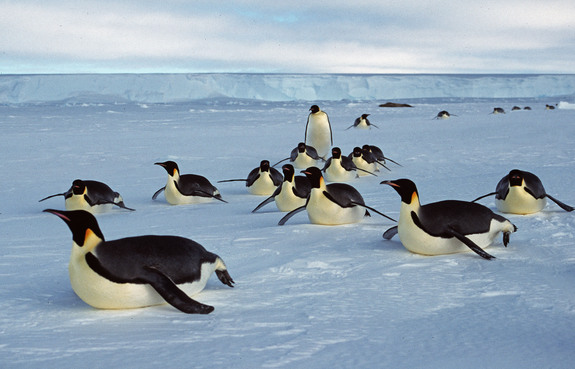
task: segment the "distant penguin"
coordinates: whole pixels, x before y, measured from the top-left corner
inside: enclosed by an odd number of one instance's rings
[[[490,114],[505,114],[505,110],[503,108],[497,107],[495,108],[494,108],[492,113]]]
[[[51,195],[38,201],[41,202],[50,198],[58,196],[64,196],[65,200],[65,208],[68,210],[85,210],[94,213],[100,213],[108,211],[115,206],[128,210],[135,210],[125,206],[122,197],[119,193],[114,191],[107,185],[101,182],[90,180],[75,179],[70,189],[64,193]]]
[[[517,111],[522,109],[518,106],[513,106],[512,111]]]
[[[268,160],[262,160],[259,167],[254,168],[248,175],[247,179],[231,179],[218,181],[218,183],[238,181],[242,181],[246,183],[246,187],[251,194],[265,196],[269,196],[273,194],[277,186],[281,185],[283,178],[282,174],[274,168],[270,167],[270,164]]]
[[[120,309],[139,308],[167,303],[185,313],[207,314],[213,311],[213,307],[199,303],[190,297],[203,290],[209,278],[214,271],[223,284],[233,287],[234,282],[228,272],[225,264],[219,256],[208,251],[199,244],[189,239],[175,236],[139,236],[106,241],[94,216],[86,211],[63,211],[48,209],[43,211],[56,215],[67,224],[73,234],[73,243],[69,266],[69,274],[72,287],[76,294],[87,304],[100,309]]]
[[[325,159],[330,152],[330,149],[333,144],[333,140],[332,131],[328,115],[320,109],[317,105],[313,105],[310,109],[306,126],[305,137],[305,144],[315,148],[319,156]]]
[[[387,230],[382,237],[390,240],[395,234],[399,234],[400,241],[410,252],[426,255],[436,255],[462,252],[471,250],[487,260],[494,257],[481,249],[490,245],[498,234],[502,231],[504,246],[508,244],[510,234],[518,229],[509,220],[493,212],[485,206],[471,202],[449,200],[421,205],[416,185],[410,179],[400,179],[398,180],[380,182],[390,186],[397,191],[401,198],[401,205],[398,225]]]
[[[303,171],[303,172],[310,181],[312,189],[305,205],[295,209],[287,214],[279,221],[278,225],[283,225],[294,215],[304,210],[307,210],[309,221],[314,224],[329,225],[339,225],[359,222],[366,216],[370,215],[366,209],[371,210],[393,221],[393,219],[366,205],[362,196],[355,188],[347,184],[339,183],[326,184],[319,168],[315,167],[310,167]]]
[[[524,110],[532,110],[530,106],[526,106],[525,105]]]
[[[281,167],[284,174],[284,179],[281,185],[277,187],[273,194],[257,206],[252,212],[255,212],[270,202],[274,201],[278,209],[283,212],[288,212],[305,205],[311,189],[310,183],[307,177],[301,176],[295,176],[295,172],[294,167],[290,164],[286,164]]]
[[[152,198],[155,200],[159,194],[163,191],[167,202],[173,205],[202,203],[210,201],[214,199],[224,202],[218,189],[210,183],[208,179],[202,176],[193,174],[187,174],[181,175],[177,164],[172,161],[154,163],[164,168],[168,174],[168,178],[166,186],[161,188],[155,192]]]
[[[281,160],[273,165],[271,166],[273,167],[287,160],[291,162],[295,168],[306,168],[310,166],[317,166],[320,161],[326,161],[319,156],[315,148],[311,146],[306,145],[304,142],[300,142],[297,147],[292,150],[290,157]]]
[[[550,199],[563,209],[569,212],[574,210],[572,206],[567,205],[547,194],[540,179],[535,175],[529,172],[513,169],[499,181],[496,187],[496,191],[479,197],[472,202],[495,194],[495,203],[498,210],[505,213],[522,214],[532,214],[540,211],[546,206],[546,198]]]
[[[332,157],[327,160],[322,170],[325,174],[324,177],[327,182],[346,182],[356,178],[359,176],[358,172],[361,171],[375,176],[375,174],[358,168],[354,163],[353,160],[346,156],[342,156],[340,147],[334,147],[332,150]]]
[[[546,104],[546,110],[554,110],[555,108],[555,106]]]
[[[364,151],[359,147],[355,147],[352,153],[351,152],[348,156],[353,162],[358,169],[362,169],[357,172],[359,176],[364,176],[379,170],[378,167],[378,163],[376,159],[375,161],[374,155],[370,152],[365,152],[366,156],[364,156]]]
[[[380,128],[374,124],[371,123],[367,117],[371,114],[362,114],[360,117],[356,118],[353,125],[352,125],[345,129],[347,130],[353,127],[360,129],[370,129],[372,126],[376,128]]]
[[[440,111],[436,116],[435,119],[447,119],[451,117],[452,116],[457,116],[453,114],[450,114],[447,110],[442,110],[444,111]]]

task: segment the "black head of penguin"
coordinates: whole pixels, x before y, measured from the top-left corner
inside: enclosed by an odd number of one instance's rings
[[[282,166],[282,169],[284,177],[284,181],[287,182],[292,182],[294,178],[295,172],[294,166],[290,164],[286,164]]]
[[[312,105],[309,110],[312,114],[314,114],[320,111],[320,109],[318,105]]]
[[[300,142],[297,147],[299,153],[304,153],[306,150],[306,144],[304,142]]]
[[[89,230],[95,234],[99,238],[104,242],[104,237],[94,216],[90,213],[83,210],[63,211],[51,209],[45,209],[44,212],[52,213],[62,219],[68,226],[73,236],[73,240],[78,246],[82,247],[86,239]]]
[[[361,118],[364,119],[365,119],[371,114],[362,114]]]
[[[72,190],[73,194],[78,195],[82,195],[85,191],[86,185],[83,180],[77,179],[75,181],[74,179],[72,186]]]
[[[260,164],[260,170],[263,172],[269,172],[270,166],[270,164],[268,160],[262,160]]]
[[[414,182],[408,179],[399,179],[397,180],[382,181],[380,184],[386,184],[392,187],[400,195],[402,202],[407,204],[411,204],[414,199],[418,199],[418,193],[417,188]]]
[[[352,157],[361,157],[362,155],[362,148],[358,147],[354,147],[352,155],[354,156]]]
[[[523,182],[523,175],[522,171],[516,169],[512,169],[508,175],[509,185],[512,186],[521,186]]]
[[[179,172],[179,169],[177,164],[173,161],[168,161],[164,162],[158,162],[153,164],[161,166],[165,169],[169,175],[174,176],[176,172]]]
[[[341,158],[341,149],[339,147],[336,147],[332,148],[332,156],[334,159],[338,159]]]
[[[319,168],[315,167],[308,167],[308,168],[302,171],[302,172],[308,179],[310,183],[312,188],[320,188],[323,180],[323,177]]]

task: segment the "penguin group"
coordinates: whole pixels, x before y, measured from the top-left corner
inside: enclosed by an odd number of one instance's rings
[[[295,215],[305,211],[310,224],[329,226],[358,223],[375,213],[393,223],[382,235],[386,241],[397,235],[403,246],[412,253],[424,255],[441,255],[470,251],[487,260],[496,258],[484,250],[501,234],[504,247],[509,244],[511,234],[519,229],[511,220],[478,203],[480,199],[493,195],[498,212],[510,214],[530,214],[542,211],[549,199],[567,212],[575,210],[546,192],[539,178],[530,172],[513,169],[498,182],[495,191],[479,197],[472,201],[446,200],[421,205],[417,184],[407,178],[380,181],[396,191],[400,198],[399,216],[397,220],[367,204],[359,191],[348,182],[361,181],[360,177],[372,178],[392,171],[390,163],[402,167],[399,163],[384,155],[380,147],[362,142],[357,144],[347,156],[335,142],[329,115],[317,105],[311,105],[302,139],[290,152],[290,156],[271,165],[269,159],[264,159],[243,178],[223,179],[216,183],[243,182],[249,195],[266,197],[250,211],[257,214],[266,205],[274,203],[278,211],[285,213],[276,224],[283,226]],[[69,265],[70,282],[75,293],[87,304],[100,309],[121,309],[147,307],[166,303],[187,314],[209,314],[215,309],[192,298],[204,289],[209,278],[213,273],[225,286],[234,287],[234,282],[223,259],[193,240],[179,236],[140,235],[107,241],[94,215],[114,209],[135,211],[125,205],[123,197],[103,182],[76,179],[66,192],[48,196],[39,201],[63,195],[65,210],[48,209],[43,210],[60,218],[72,232],[72,250]],[[166,204],[201,206],[206,203],[229,203],[207,177],[197,174],[182,174],[176,161],[169,160],[154,162],[168,173],[165,185],[154,192],[150,199],[155,202],[163,191]],[[370,114],[364,113],[345,129],[377,127],[367,119]],[[442,110],[435,118],[446,119],[454,115]],[[493,114],[504,113],[503,109],[495,107]],[[274,166],[289,160],[279,171]]]

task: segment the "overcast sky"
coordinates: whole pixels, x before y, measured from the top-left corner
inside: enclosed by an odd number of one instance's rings
[[[192,72],[381,73],[575,73],[575,0],[447,0],[443,1],[409,0],[250,1],[188,0],[12,0],[0,0],[0,74],[17,73]]]

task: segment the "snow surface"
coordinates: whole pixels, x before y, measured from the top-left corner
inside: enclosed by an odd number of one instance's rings
[[[91,96],[41,86],[72,86],[86,76],[22,76],[1,78],[3,87],[27,79],[38,86],[24,85],[11,95],[3,93],[0,115],[2,157],[0,199],[0,368],[124,367],[229,368],[318,368],[417,367],[440,368],[571,368],[575,359],[575,217],[550,202],[542,212],[528,216],[506,215],[519,228],[506,249],[499,238],[487,251],[497,258],[489,262],[472,253],[428,257],[409,253],[396,238],[385,242],[381,234],[394,223],[376,214],[360,223],[342,226],[313,226],[302,212],[280,227],[276,224],[283,215],[271,203],[255,214],[250,211],[265,198],[249,195],[241,182],[216,184],[228,202],[170,207],[162,198],[152,202],[151,195],[166,183],[166,172],[152,163],[175,159],[183,173],[197,173],[215,181],[243,177],[264,158],[274,162],[286,157],[303,137],[309,106],[316,103],[331,116],[335,144],[348,154],[356,145],[373,144],[404,166],[352,181],[369,205],[397,219],[401,200],[392,188],[378,184],[384,179],[411,178],[418,186],[422,203],[451,199],[469,200],[494,190],[497,182],[514,167],[538,174],[550,195],[575,206],[575,135],[575,110],[560,108],[573,106],[575,91],[561,87],[559,93],[552,93],[563,77],[543,77],[533,95],[518,98],[507,86],[510,80],[532,83],[533,78],[489,77],[475,97],[457,95],[463,85],[476,83],[478,76],[434,76],[439,95],[422,98],[414,81],[403,100],[414,108],[379,108],[391,94],[369,99],[370,87],[350,100],[310,99],[301,91],[279,102],[275,91],[258,90],[263,76],[243,76],[245,88],[257,92],[258,101],[224,97],[166,103],[141,100],[128,92],[90,91]],[[133,212],[118,209],[96,216],[107,239],[144,234],[173,234],[191,238],[223,257],[237,286],[231,290],[213,276],[196,300],[216,307],[208,316],[186,315],[168,305],[123,311],[94,310],[74,295],[69,283],[67,265],[72,242],[69,230],[61,220],[41,210],[65,207],[62,197],[39,203],[40,198],[67,190],[75,178],[101,180],[120,192]],[[370,120],[381,129],[345,130],[361,113],[371,113]],[[348,89],[335,77],[319,76],[325,83],[321,89]],[[283,77],[282,84],[298,89],[303,76]],[[163,102],[169,81],[154,77]],[[443,120],[432,119],[442,109],[458,116]],[[122,76],[104,76],[110,85],[121,86]],[[504,108],[508,114],[490,114],[497,105]],[[532,106],[532,110],[510,111],[515,106]],[[493,198],[480,201],[495,210]],[[545,104],[558,105],[559,109],[545,110]],[[187,98],[175,92],[169,99]],[[212,90],[226,91],[226,84]]]

